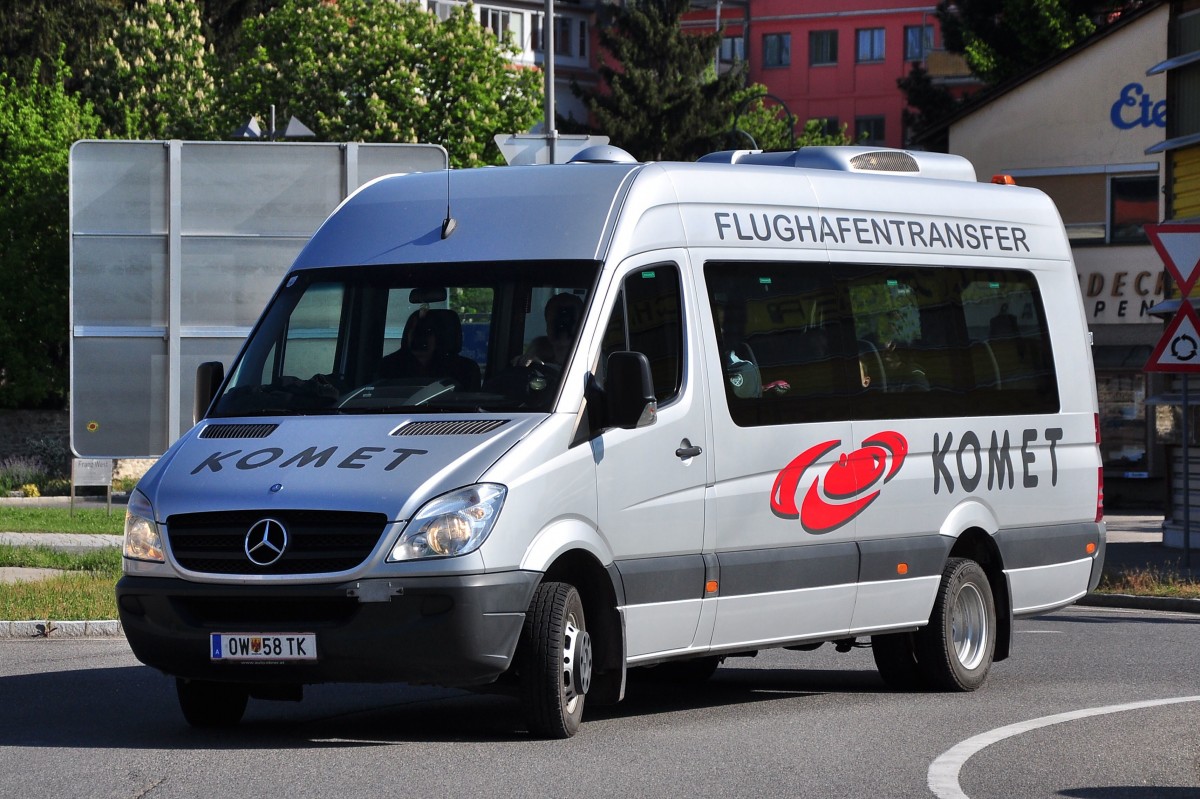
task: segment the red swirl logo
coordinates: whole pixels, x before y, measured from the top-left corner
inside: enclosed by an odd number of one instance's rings
[[[777,476],[772,487],[770,504],[774,515],[789,519],[799,518],[805,530],[813,534],[827,533],[847,524],[868,507],[879,495],[882,484],[891,480],[902,466],[908,451],[907,439],[893,431],[882,431],[864,439],[862,448],[843,454],[821,474],[814,476],[798,508],[797,495],[805,472],[826,454],[841,445],[841,440],[832,440],[813,446],[792,460]]]

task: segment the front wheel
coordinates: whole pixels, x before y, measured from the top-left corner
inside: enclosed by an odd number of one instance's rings
[[[582,601],[577,590],[567,583],[549,582],[539,586],[534,595],[525,619],[519,646],[520,689],[527,724],[532,734],[549,738],[568,738],[576,733],[581,722],[586,694],[589,689],[592,671],[592,644],[587,631]]]
[[[916,654],[925,678],[933,688],[952,691],[973,691],[984,683],[993,660],[996,638],[996,614],[993,595],[986,575],[977,563],[969,559],[950,558],[945,566],[929,625],[915,633]]]

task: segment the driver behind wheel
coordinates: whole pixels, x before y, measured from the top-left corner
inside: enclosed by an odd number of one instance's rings
[[[584,306],[583,300],[577,295],[565,291],[552,297],[547,301],[544,311],[547,335],[535,337],[530,343],[524,353],[516,358],[515,365],[526,366],[542,363],[562,366],[570,352],[576,331],[583,316]]]

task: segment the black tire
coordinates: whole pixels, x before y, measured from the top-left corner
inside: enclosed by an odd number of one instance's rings
[[[179,704],[185,718],[190,725],[201,728],[226,727],[236,725],[244,714],[250,693],[244,685],[184,679],[176,678],[176,686]]]
[[[986,575],[977,563],[969,559],[951,558],[946,562],[929,624],[915,634],[916,655],[925,679],[932,688],[948,691],[972,691],[978,689],[985,681],[993,660],[996,641],[997,622],[993,595]]]
[[[894,690],[907,691],[919,690],[925,687],[925,680],[916,656],[914,637],[913,633],[894,633],[890,634],[872,636],[872,653],[878,670],[886,685]]]
[[[580,595],[574,587],[566,583],[550,582],[539,586],[532,599],[524,623],[519,646],[520,691],[527,725],[531,734],[541,737],[559,739],[574,736],[581,722],[586,695],[591,680],[592,651]]]

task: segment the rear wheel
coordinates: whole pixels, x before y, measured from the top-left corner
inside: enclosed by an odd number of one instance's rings
[[[185,719],[191,726],[204,728],[233,726],[240,721],[247,706],[249,691],[244,685],[177,678],[176,683],[178,700]]]
[[[925,685],[920,666],[917,660],[913,633],[894,633],[890,634],[872,636],[872,653],[879,672],[887,686],[895,690],[906,691],[919,689]]]
[[[983,684],[992,663],[996,640],[996,614],[992,592],[985,573],[977,563],[969,559],[950,558],[945,566],[929,625],[915,634],[916,654],[924,676],[933,688],[954,691],[973,691]]]
[[[565,583],[551,582],[540,585],[533,596],[521,633],[519,666],[521,693],[527,725],[532,734],[550,738],[567,738],[575,734],[581,722],[586,694],[590,685],[592,666],[592,649],[580,596],[574,587]]]

